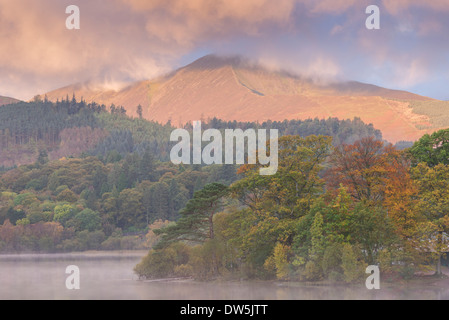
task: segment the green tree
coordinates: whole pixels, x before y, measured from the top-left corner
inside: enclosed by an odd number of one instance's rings
[[[46,164],[49,160],[47,152],[45,149],[40,149],[38,155],[38,157],[36,163],[37,165],[42,166]]]
[[[104,192],[108,189],[107,178],[107,171],[105,167],[99,164],[97,164],[93,173],[92,180],[94,189],[97,197],[101,197]]]
[[[15,225],[17,222],[27,217],[24,211],[22,210],[15,210],[14,208],[10,207],[7,212],[6,219],[7,220],[9,220],[11,224]]]
[[[371,265],[378,263],[379,254],[381,250],[391,248],[394,244],[398,243],[394,228],[391,220],[384,209],[380,207],[369,207],[360,203],[357,203],[349,218],[349,223],[351,242],[360,246],[364,256],[364,260]]]
[[[325,242],[323,230],[323,216],[318,212],[315,216],[311,229],[311,247],[309,253],[309,259],[310,259],[318,264],[321,264],[321,260],[324,253],[325,247]]]
[[[438,164],[430,168],[426,163],[421,163],[412,169],[412,176],[416,183],[418,188],[419,199],[416,207],[427,219],[430,223],[428,231],[429,231],[427,242],[431,241],[432,245],[429,249],[435,253],[437,257],[437,267],[436,274],[441,276],[441,259],[447,247],[447,242],[445,239],[444,234],[449,232],[449,166],[442,164]]]
[[[78,200],[78,196],[72,191],[69,189],[67,188],[65,189],[59,193],[55,200],[57,200],[61,202],[66,202],[73,203],[77,201]]]
[[[344,278],[345,282],[350,283],[360,279],[365,276],[365,270],[367,265],[360,260],[358,256],[359,256],[357,248],[349,244],[344,244],[342,251],[342,267],[344,274]]]
[[[321,193],[324,182],[319,173],[323,168],[323,164],[330,152],[332,138],[323,136],[311,136],[304,138],[297,136],[284,136],[279,139],[279,162],[277,174],[270,176],[262,176],[258,174],[259,165],[244,165],[238,171],[245,176],[231,186],[233,195],[256,212],[260,214],[267,210],[279,218],[297,218],[306,214],[317,195]]]
[[[187,245],[177,242],[179,243],[174,243],[162,249],[156,250],[151,250],[134,269],[134,270],[140,278],[157,278],[174,276],[175,270],[177,266],[185,265],[189,260],[189,255],[190,249]]]
[[[57,205],[54,210],[54,216],[53,221],[61,223],[64,227],[68,221],[72,218],[73,218],[76,213],[75,209],[72,205],[68,204],[60,204],[62,205]]]
[[[120,194],[118,199],[119,205],[119,222],[118,226],[122,228],[127,228],[132,226],[139,227],[144,227],[146,224],[146,217],[143,205],[142,204],[142,194],[138,190],[134,189],[124,189]]]
[[[84,210],[76,214],[73,219],[76,229],[80,231],[85,230],[92,232],[101,228],[101,219],[99,213],[94,211],[90,209],[84,209]]]
[[[152,211],[155,217],[156,218],[165,219],[169,219],[169,186],[165,182],[161,181],[156,183],[152,185],[150,190],[151,194],[151,203]]]
[[[119,194],[116,188],[115,187],[115,192],[107,193],[104,194],[102,198],[102,203],[101,207],[102,209],[102,213],[104,213],[107,218],[109,222],[116,226],[119,226],[120,214],[120,204],[118,199],[119,195]]]
[[[171,221],[174,221],[178,219],[178,213],[186,204],[188,200],[188,190],[180,184],[178,183],[176,179],[171,179],[169,182],[169,191],[168,189],[169,195],[169,216],[166,218]]]
[[[137,107],[137,113],[140,119],[144,118],[143,117],[143,109],[141,105],[139,104]]]
[[[141,159],[139,164],[139,168],[140,180],[142,181],[146,180],[153,181],[157,181],[156,178],[156,167],[155,160],[149,149],[146,149]]]
[[[449,165],[449,129],[446,129],[435,132],[431,135],[425,134],[422,138],[417,141],[409,151],[413,157],[415,166],[416,165],[421,162],[425,162],[429,167],[433,167],[439,164]]]
[[[212,183],[205,186],[202,190],[195,192],[193,199],[189,200],[184,209],[180,210],[181,217],[176,224],[160,230],[159,233],[164,234],[158,247],[163,247],[175,242],[182,241],[187,241],[191,242],[202,243],[209,239],[215,239],[213,218],[215,214],[221,210],[222,202],[222,198],[226,196],[228,192],[228,187],[224,185],[216,183]]]
[[[331,138],[322,136],[311,136],[304,138],[297,136],[284,136],[279,139],[279,157],[277,173],[271,176],[261,176],[258,169],[259,165],[246,165],[241,167],[238,172],[244,177],[230,186],[232,195],[251,210],[252,214],[246,219],[253,219],[242,237],[243,244],[241,249],[250,265],[256,269],[256,273],[261,272],[261,266],[276,265],[270,262],[276,261],[274,254],[275,244],[279,243],[285,248],[291,248],[298,231],[298,225],[309,212],[311,207],[323,190],[324,181],[319,174],[323,168],[324,163],[331,150]],[[309,246],[301,254],[301,258],[295,259],[297,263],[304,263],[307,258]],[[310,243],[310,231],[311,223],[305,230]]]

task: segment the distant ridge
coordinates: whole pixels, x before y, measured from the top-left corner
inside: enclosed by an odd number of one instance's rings
[[[0,106],[11,104],[17,103],[21,101],[13,98],[8,97],[0,96]]]
[[[170,121],[176,125],[191,121],[216,117],[226,121],[277,121],[314,118],[325,119],[332,117],[343,119],[352,119],[357,116],[367,123],[382,131],[384,138],[393,143],[406,140],[413,141],[432,130],[431,119],[424,114],[416,114],[411,106],[411,102],[427,103],[435,100],[405,91],[392,90],[358,82],[346,82],[321,85],[310,79],[295,75],[287,71],[272,71],[243,57],[221,57],[214,55],[208,55],[193,62],[162,77],[134,83],[125,88],[116,90],[106,89],[88,84],[76,84],[46,93],[49,100],[56,101],[75,94],[78,99],[82,98],[88,102],[95,102],[107,105],[113,104],[124,106],[130,116],[137,116],[137,105],[142,105],[144,118],[162,123]]]

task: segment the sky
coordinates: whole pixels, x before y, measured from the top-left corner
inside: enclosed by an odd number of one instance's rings
[[[449,100],[449,0],[244,0],[4,0],[0,0],[0,95],[28,100],[35,96],[70,84],[89,81],[105,88],[118,89],[130,82],[153,78],[189,63],[207,54],[242,55],[275,70],[283,69],[321,81],[359,81],[393,89],[400,89],[442,100]],[[376,4],[380,10],[380,30],[368,30],[365,25],[367,18],[366,7]],[[80,8],[80,30],[70,30],[65,26],[68,15],[65,8],[74,4]]]

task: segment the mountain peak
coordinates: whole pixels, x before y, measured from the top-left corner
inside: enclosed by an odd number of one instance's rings
[[[215,54],[211,54],[202,57],[196,60],[190,64],[185,67],[186,68],[201,69],[199,70],[210,69],[218,69],[227,66],[237,67],[241,67],[249,64],[249,60],[241,56],[220,56]]]
[[[13,98],[2,96],[0,96],[0,106],[4,105],[13,104],[20,102],[19,100]]]

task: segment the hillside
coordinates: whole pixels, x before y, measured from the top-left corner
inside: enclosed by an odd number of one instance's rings
[[[432,125],[433,120],[429,115],[414,112],[411,104],[417,102],[426,104],[435,102],[435,100],[404,91],[390,90],[372,85],[354,82],[320,85],[310,80],[285,72],[274,72],[255,64],[250,63],[240,58],[221,58],[214,56],[206,56],[163,77],[149,81],[138,82],[118,91],[99,89],[90,84],[81,84],[70,86],[47,93],[47,97],[54,102],[74,93],[78,97],[82,97],[88,102],[94,101],[108,105],[112,103],[124,106],[129,115],[136,115],[137,105],[143,105],[143,116],[147,119],[165,123],[170,120],[176,125],[196,120],[215,117],[225,120],[256,121],[317,118],[324,119],[331,117],[342,119],[352,119],[359,116],[365,123],[372,123],[374,127],[381,130],[385,139],[394,143],[401,140],[415,140],[436,127]]]
[[[93,103],[77,102],[73,100],[61,100],[56,103],[45,101],[22,102],[14,105],[3,106],[0,110],[0,170],[7,169],[15,166],[35,163],[41,154],[47,154],[50,161],[68,157],[78,157],[84,154],[96,156],[105,161],[115,161],[133,153],[142,154],[149,151],[155,159],[168,162],[171,145],[169,141],[171,132],[175,129],[170,125],[162,125],[156,122],[127,116],[124,108],[113,108]],[[277,128],[281,135],[298,135],[302,136],[317,135],[333,136],[333,144],[350,143],[365,137],[373,137],[382,141],[382,133],[371,126],[367,125],[357,118],[343,121],[333,118],[322,120],[315,119],[260,123],[248,122],[226,122],[215,118],[203,123],[203,128],[215,128],[219,129],[234,128],[248,129],[258,127],[270,129]],[[185,127],[191,130],[190,125]]]
[[[137,105],[148,106],[150,103],[150,91],[151,83],[148,81],[141,81],[133,84],[119,91],[115,91],[110,89],[104,89],[100,86],[89,82],[87,83],[71,85],[55,90],[45,94],[49,100],[55,102],[59,100],[67,99],[67,97],[72,98],[73,94],[89,103],[94,102],[108,106],[112,104],[125,107],[129,115],[137,115]]]

